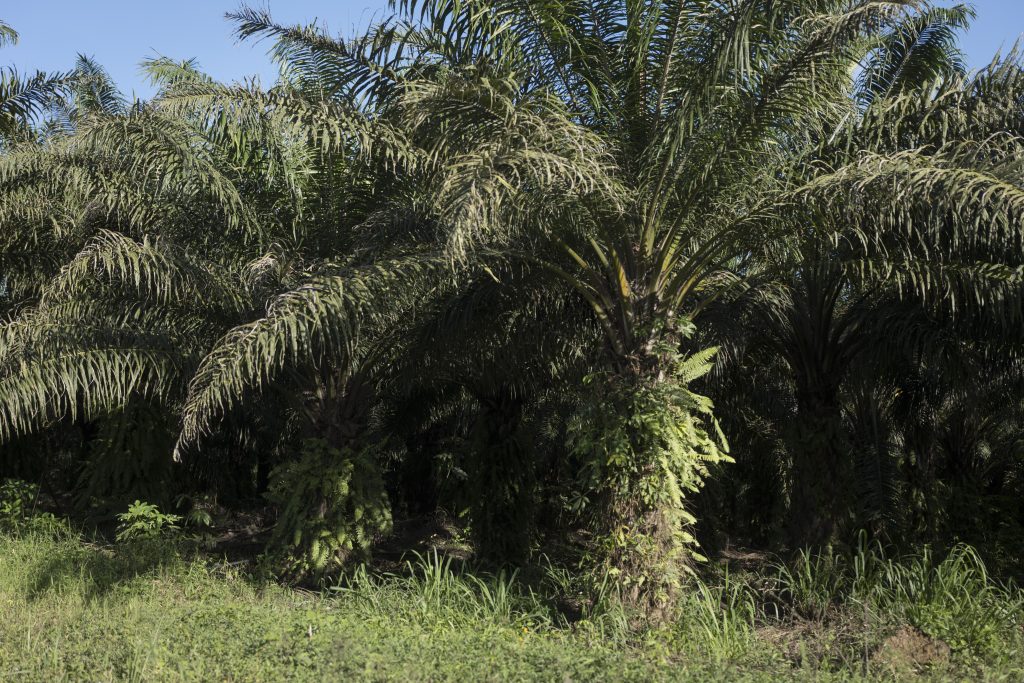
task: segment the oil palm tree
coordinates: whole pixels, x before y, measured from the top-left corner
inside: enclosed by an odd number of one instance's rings
[[[393,3],[396,14],[354,41],[333,40],[314,27],[278,27],[265,12],[243,9],[234,16],[240,37],[271,37],[283,77],[274,87],[216,84],[188,63],[152,62],[162,92],[155,101],[80,117],[48,145],[15,145],[0,160],[0,221],[13,228],[3,256],[11,264],[32,244],[52,252],[52,263],[23,280],[2,353],[0,435],[19,434],[70,416],[110,416],[143,397],[174,416],[178,456],[199,463],[225,430],[245,440],[238,416],[282,412],[287,435],[321,435],[354,466],[382,449],[384,425],[408,403],[403,384],[434,397],[438,413],[475,402],[478,416],[464,434],[511,460],[523,455],[515,438],[497,438],[520,422],[519,397],[550,383],[567,398],[561,445],[576,465],[560,488],[590,535],[590,560],[616,577],[627,599],[656,611],[669,605],[694,548],[688,498],[726,452],[709,400],[688,388],[715,365],[713,347],[730,343],[711,322],[743,308],[779,341],[774,365],[790,371],[800,427],[791,436],[795,461],[789,491],[794,544],[826,542],[835,532],[815,483],[843,463],[843,447],[830,437],[840,386],[880,310],[991,316],[1013,325],[1021,205],[1019,73],[1015,58],[965,79],[948,43],[966,12],[943,13],[922,3],[877,0],[591,1],[409,0]],[[533,316],[549,322],[538,329],[515,322]]]
[[[40,72],[27,76],[22,75],[12,68],[6,67],[0,70],[0,145],[6,145],[13,139],[19,139],[31,134],[31,126],[35,120],[54,100],[61,92],[64,79],[61,75],[50,75]],[[17,44],[20,35],[9,25],[0,20],[0,47]]]
[[[74,422],[88,425],[90,432],[118,434],[133,426],[148,425],[137,432],[155,436],[155,444],[141,444],[135,453],[103,448],[88,458],[87,470],[113,463],[126,466],[129,475],[114,477],[132,485],[149,481],[151,491],[169,493],[157,471],[166,474],[177,429],[174,402],[187,383],[194,360],[232,324],[241,320],[251,301],[245,278],[235,270],[246,253],[238,248],[244,230],[254,230],[255,222],[242,206],[237,173],[201,129],[138,102],[128,105],[99,66],[84,57],[66,79],[63,97],[50,100],[36,137],[12,144],[0,158],[4,233],[0,256],[5,277],[3,339],[4,439]],[[92,493],[107,486],[83,486]],[[161,464],[148,471],[141,463]]]
[[[624,396],[619,412],[630,412],[632,397],[686,383],[672,369],[696,348],[691,340],[694,322],[716,299],[760,279],[791,275],[810,286],[815,301],[849,296],[842,288],[812,282],[820,270],[848,269],[828,246],[832,240],[854,240],[855,265],[876,285],[961,300],[965,289],[992,304],[1014,285],[1004,276],[1015,267],[1011,248],[974,267],[955,268],[914,254],[922,244],[974,243],[1013,244],[1020,178],[1012,169],[1016,139],[992,139],[987,124],[942,129],[953,118],[993,97],[960,78],[949,40],[968,15],[963,8],[946,11],[908,2],[575,3],[453,2],[398,3],[411,19],[388,29],[406,53],[409,82],[394,86],[393,107],[406,119],[402,127],[445,162],[437,173],[434,210],[454,254],[520,249],[524,233],[533,239],[519,256],[552,270],[587,300],[606,334],[602,350],[594,357],[608,403]],[[595,455],[597,475],[589,484],[607,537],[656,540],[645,561],[614,547],[612,565],[636,576],[651,571],[670,577],[679,561],[681,517],[665,513],[680,504],[674,481],[699,481],[700,457],[719,458],[719,451],[706,436],[673,442],[671,430],[645,435],[631,428],[611,431],[606,446],[599,431],[575,442]],[[824,543],[832,534],[823,499],[810,491],[838,459],[827,443],[815,443],[801,462],[826,463],[823,470],[798,467],[793,490],[794,543]],[[803,427],[820,437],[817,392],[843,379],[841,367],[823,366],[801,391]],[[1014,98],[1010,64],[998,80],[1006,90],[984,109],[996,125]],[[672,424],[708,407],[687,392],[659,398],[686,406]],[[688,454],[673,472],[663,466],[674,447]],[[836,237],[841,222],[853,233]],[[863,63],[859,83],[850,76]],[[821,307],[808,301],[808,315]],[[533,157],[529,171],[519,161]]]
[[[754,279],[742,304],[755,310],[746,333],[735,331],[736,309],[724,309],[722,333],[735,341],[746,338],[758,364],[773,362],[757,354],[766,349],[789,368],[784,393],[794,406],[776,430],[788,462],[781,492],[789,498],[788,539],[791,547],[834,541],[839,525],[852,532],[866,521],[855,513],[867,499],[854,472],[870,449],[858,435],[873,428],[854,418],[875,413],[850,405],[850,387],[891,387],[882,358],[917,359],[957,356],[1000,339],[991,357],[1010,361],[1016,352],[1002,341],[1019,318],[1020,235],[1011,225],[1021,177],[1013,169],[1012,152],[973,155],[1006,134],[1016,139],[1020,131],[1019,89],[1020,67],[1015,56],[967,77],[955,44],[955,32],[965,27],[970,15],[965,9],[928,9],[877,38],[855,86],[856,111],[813,151],[801,167],[847,168],[852,176],[866,158],[876,176],[861,176],[825,199],[795,209],[793,215],[807,227],[775,246],[775,276]],[[948,183],[951,177],[971,178],[999,194],[984,198],[1004,208],[992,224],[970,218],[985,215],[983,205],[968,206],[956,191],[972,192],[970,183]],[[922,181],[918,198],[896,211],[894,199],[903,200],[912,174]],[[806,180],[814,185],[826,182],[815,170]],[[897,393],[912,395],[914,388],[897,382]],[[977,109],[977,117],[962,116]]]

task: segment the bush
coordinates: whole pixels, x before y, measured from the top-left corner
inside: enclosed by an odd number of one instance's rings
[[[27,531],[46,532],[53,532],[63,529],[63,523],[50,513],[38,510],[39,489],[38,485],[15,479],[5,479],[0,485],[0,532],[14,534]]]
[[[271,542],[272,552],[283,565],[285,574],[297,578],[312,576],[319,578],[344,564],[352,554],[367,556],[377,534],[390,531],[392,524],[390,507],[378,463],[378,451],[372,448],[359,450],[333,448],[321,439],[310,439],[305,442],[300,460],[277,467],[272,474],[268,498],[279,507],[279,516]]]
[[[181,516],[163,513],[155,505],[137,500],[129,507],[128,511],[117,515],[119,522],[116,538],[117,542],[122,542],[143,539],[151,539],[176,535],[180,528]]]

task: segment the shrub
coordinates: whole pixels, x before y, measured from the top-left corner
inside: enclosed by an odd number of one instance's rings
[[[298,578],[308,576],[322,577],[327,572],[341,567],[353,553],[367,556],[376,535],[390,530],[392,523],[390,507],[378,463],[379,450],[372,448],[358,450],[331,447],[323,439],[310,439],[305,441],[300,460],[279,466],[272,474],[268,498],[279,507],[279,516],[270,545],[284,567],[285,574]]]
[[[24,481],[7,479],[0,486],[0,529],[7,531],[17,530],[23,523],[37,494],[37,487]]]
[[[775,597],[797,617],[821,622],[840,621],[856,604],[866,613],[870,610],[890,623],[907,623],[927,636],[943,642],[961,659],[969,662],[1013,660],[1016,653],[1024,649],[1024,598],[1015,586],[1002,584],[991,577],[978,553],[969,546],[957,545],[939,562],[928,547],[918,554],[894,559],[886,557],[880,545],[869,546],[863,534],[857,551],[848,557],[829,550],[818,554],[802,550],[791,564],[777,564],[774,580]]]
[[[117,515],[119,521],[116,538],[117,542],[123,542],[141,539],[151,539],[175,535],[180,529],[179,523],[182,517],[172,514],[162,513],[156,505],[135,500],[129,507],[128,511]]]
[[[39,494],[38,485],[16,479],[5,479],[0,485],[0,532],[15,534],[25,531],[54,532],[63,528],[63,524],[51,513],[39,511],[37,506]]]

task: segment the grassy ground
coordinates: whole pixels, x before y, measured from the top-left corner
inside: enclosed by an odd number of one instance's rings
[[[900,679],[1018,681],[1024,679],[1020,595],[997,588],[980,571],[969,554],[935,566],[923,557],[919,567],[879,563],[842,573],[831,558],[808,558],[805,565],[741,580],[724,576],[690,590],[678,624],[657,631],[633,632],[621,613],[608,606],[569,626],[556,610],[513,578],[463,576],[433,557],[412,564],[405,576],[357,576],[345,588],[316,594],[257,581],[227,566],[196,558],[186,559],[168,543],[112,546],[86,543],[74,535],[31,533],[0,538],[0,680],[276,681],[281,680],[727,680],[734,681]]]

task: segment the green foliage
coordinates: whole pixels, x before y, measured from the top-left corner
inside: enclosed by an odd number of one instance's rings
[[[213,526],[214,518],[206,506],[211,502],[201,497],[194,499],[187,495],[183,494],[177,497],[175,501],[176,507],[187,507],[187,511],[184,515],[184,522],[186,526],[201,530],[208,530]]]
[[[65,76],[0,71],[0,462],[3,474],[45,482],[91,511],[141,498],[165,507],[179,493],[209,492],[232,511],[246,506],[268,487],[280,513],[275,550],[291,575],[332,572],[391,524],[383,479],[399,510],[464,512],[481,558],[520,562],[539,550],[568,563],[582,541],[587,583],[598,593],[608,574],[626,602],[668,613],[697,554],[697,535],[711,556],[718,540],[788,552],[811,546],[782,599],[807,617],[822,618],[840,590],[819,551],[865,528],[905,550],[969,540],[998,574],[1024,572],[1024,493],[1022,315],[1024,260],[1024,61],[1017,50],[970,74],[957,43],[973,14],[969,7],[872,0],[558,0],[403,0],[359,37],[336,39],[317,26],[281,26],[265,11],[242,7],[231,16],[240,39],[268,39],[282,77],[274,84],[220,84],[189,62],[153,59],[144,66],[158,91],[149,101],[131,101],[91,59],[80,58]],[[386,462],[374,443],[403,444]],[[734,445],[727,457],[716,416]],[[18,36],[0,23],[0,44]]]
[[[886,564],[871,594],[881,609],[901,612],[907,620],[928,634],[945,642],[954,650],[971,659],[994,661],[1010,656],[1024,646],[1024,598],[1016,587],[1003,585],[991,579],[984,563],[973,548],[961,545],[953,548],[943,560],[936,562],[933,553],[926,551],[916,557]]]
[[[686,645],[700,650],[703,655],[721,664],[755,658],[758,645],[755,628],[758,616],[757,604],[758,594],[751,586],[740,580],[733,580],[728,573],[711,581],[695,580],[681,598],[676,634]]]
[[[667,364],[666,377],[629,386],[609,377],[589,377],[587,395],[568,427],[569,448],[582,463],[577,496],[571,503],[575,512],[591,516],[602,567],[615,579],[632,602],[650,601],[663,607],[675,593],[692,560],[703,560],[691,528],[696,520],[686,506],[687,498],[699,491],[713,464],[731,461],[727,447],[713,415],[712,401],[691,391],[686,385],[710,371],[715,348]]]
[[[137,500],[129,506],[128,510],[117,515],[118,523],[116,538],[118,542],[124,542],[138,540],[147,540],[174,537],[180,529],[181,516],[161,512],[156,505]]]
[[[83,510],[96,509],[100,511],[123,509],[125,504],[135,499],[150,501],[165,506],[171,503],[171,495],[173,491],[172,462],[173,433],[168,430],[163,412],[140,402],[119,413],[97,421],[96,433],[90,444],[90,454],[83,464],[76,486],[75,497],[77,505]]]
[[[0,483],[0,533],[14,534],[31,532],[40,533],[51,533],[63,531],[64,526],[53,514],[39,510],[39,486],[18,479],[3,479]]]
[[[876,552],[866,564],[859,553],[848,560],[849,577],[863,592],[839,598],[832,618],[810,624],[758,612],[755,602],[770,576],[724,574],[701,581],[683,597],[678,620],[659,630],[635,631],[611,611],[568,622],[547,591],[514,574],[478,574],[458,568],[450,559],[431,553],[414,558],[396,573],[378,574],[360,567],[329,592],[295,591],[242,574],[235,565],[182,558],[168,545],[162,553],[137,545],[108,548],[73,537],[27,534],[16,537],[0,535],[0,601],[6,618],[0,621],[0,672],[35,681],[99,676],[111,680],[202,680],[239,677],[247,680],[400,679],[492,679],[541,680],[569,676],[575,680],[764,681],[1019,680],[1023,636],[1009,628],[1021,614],[1020,593],[985,580],[965,548],[922,574],[919,566],[893,562],[905,575],[958,577],[993,606],[984,618],[997,650],[955,650],[951,660],[924,662],[916,668],[893,670],[884,657],[894,645],[889,636],[914,605],[933,605],[942,633],[957,638],[956,612],[967,604],[963,595],[953,600],[938,597],[941,592],[958,592],[951,583],[928,599],[888,589],[883,569],[891,563]],[[879,599],[887,599],[888,617],[859,621],[869,590]]]
[[[313,576],[318,578],[341,567],[353,556],[366,558],[377,535],[390,532],[392,524],[390,505],[380,472],[380,451],[371,447],[358,450],[332,447],[324,439],[309,439],[304,442],[300,459],[280,465],[272,473],[268,499],[279,508],[271,546],[279,553],[286,572],[295,577]]]
[[[17,530],[30,515],[38,496],[38,487],[24,481],[9,479],[4,479],[0,487],[0,526],[5,531]]]
[[[470,626],[473,622],[508,626],[523,632],[554,626],[559,618],[541,596],[522,583],[515,571],[495,574],[475,573],[456,568],[451,557],[442,556],[435,550],[425,554],[415,554],[413,559],[406,561],[402,571],[380,575],[370,574],[364,564],[330,588],[333,594],[364,603],[369,614],[394,615],[400,608],[402,615],[429,623]]]
[[[804,549],[800,550],[795,559],[790,562],[777,564],[779,593],[793,612],[803,618],[817,620],[823,619],[827,616],[849,588],[847,584],[848,579],[843,559],[829,548],[821,552],[815,552]]]
[[[770,593],[794,616],[819,622],[842,620],[845,611],[855,614],[858,605],[870,611],[882,622],[905,621],[929,636],[946,643],[963,662],[1001,661],[1014,656],[1024,648],[1024,597],[1014,584],[1005,584],[992,580],[983,561],[973,547],[956,545],[939,561],[929,548],[913,556],[890,558],[877,546],[869,546],[862,534],[860,546],[851,554],[800,552],[793,562],[777,564],[775,576],[768,585]]]
[[[19,38],[19,34],[8,24],[0,20],[0,47],[10,44],[16,44]]]

